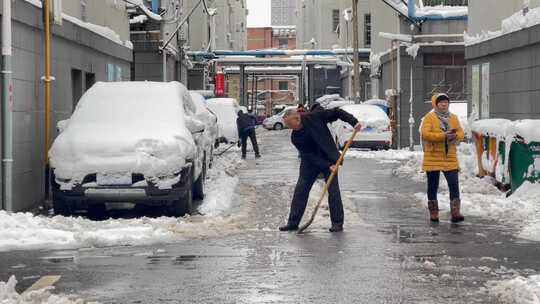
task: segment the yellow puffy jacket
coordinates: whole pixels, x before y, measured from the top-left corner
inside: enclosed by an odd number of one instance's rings
[[[464,140],[464,132],[459,122],[458,117],[454,114],[450,114],[449,125],[450,123],[450,129],[457,129],[457,138],[456,143],[450,144],[448,146],[448,153],[446,153],[445,145],[446,139],[445,134],[441,128],[441,123],[435,112],[432,111],[424,116],[421,128],[421,134],[423,141],[424,158],[423,161],[423,171],[446,171],[459,170],[459,164],[457,156],[457,144]],[[433,98],[432,103],[435,108],[435,98]]]

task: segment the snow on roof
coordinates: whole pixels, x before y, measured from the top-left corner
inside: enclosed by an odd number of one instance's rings
[[[501,138],[505,137],[507,133],[507,128],[513,123],[509,120],[505,119],[484,119],[473,122],[471,126],[471,130],[479,134]]]
[[[464,36],[466,46],[477,44],[494,38],[495,38],[540,24],[540,7],[530,9],[524,16],[523,11],[516,12],[511,16],[501,21],[501,29],[497,31],[482,31],[482,33],[475,35],[468,35],[466,32]]]
[[[130,19],[129,23],[131,24],[144,23],[148,20],[148,17],[145,15],[137,15]]]
[[[62,18],[72,23],[88,30],[95,33],[116,43],[123,46],[133,49],[133,44],[128,40],[122,42],[120,35],[113,30],[108,27],[103,26],[83,21],[75,17],[62,13]],[[27,2],[37,7],[42,8],[42,3],[38,0],[24,0]]]
[[[378,105],[386,107],[389,107],[390,105],[388,101],[383,99],[371,99],[366,101],[362,104],[371,105]]]
[[[162,19],[163,18],[159,15],[154,13],[150,10],[148,8],[143,2],[142,0],[125,0],[127,3],[137,7],[141,9],[147,16],[156,21],[161,21]]]
[[[446,6],[440,5],[438,6],[425,6],[416,10],[416,16],[418,17],[435,16],[439,16],[447,18],[450,17],[460,17],[468,15],[468,6]]]

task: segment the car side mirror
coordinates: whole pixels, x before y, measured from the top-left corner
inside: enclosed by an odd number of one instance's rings
[[[197,133],[201,133],[205,131],[205,124],[199,120],[195,119],[191,117],[186,117],[186,126],[191,133],[193,134]]]

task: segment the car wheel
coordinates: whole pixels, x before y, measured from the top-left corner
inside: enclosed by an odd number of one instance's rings
[[[193,199],[197,200],[201,200],[204,199],[204,187],[206,176],[206,155],[203,160],[203,166],[202,171],[199,177],[195,182],[193,186]]]
[[[88,218],[95,221],[101,221],[107,219],[107,211],[106,206],[103,202],[98,204],[90,204],[88,207]]]
[[[169,215],[176,217],[181,217],[187,214],[191,214],[193,202],[193,174],[191,170],[190,175],[192,176],[188,179],[188,183],[185,187],[184,191],[177,200],[171,202],[169,206]]]
[[[68,203],[68,202],[63,199],[59,198],[53,191],[53,210],[55,215],[68,216],[72,215],[72,211]]]
[[[280,123],[276,123],[274,126],[274,130],[281,130],[283,129],[283,125]]]

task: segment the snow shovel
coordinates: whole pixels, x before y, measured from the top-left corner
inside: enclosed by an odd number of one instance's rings
[[[336,170],[332,172],[327,181],[323,189],[323,192],[314,209],[309,220],[305,223],[299,227],[298,234],[302,233],[306,229],[312,224],[319,208],[328,191],[328,189],[332,182],[335,176],[338,174],[339,168],[343,161],[345,155],[357,134],[359,132],[355,129],[352,135],[346,143],[341,155],[337,161],[335,165],[336,166]]]

